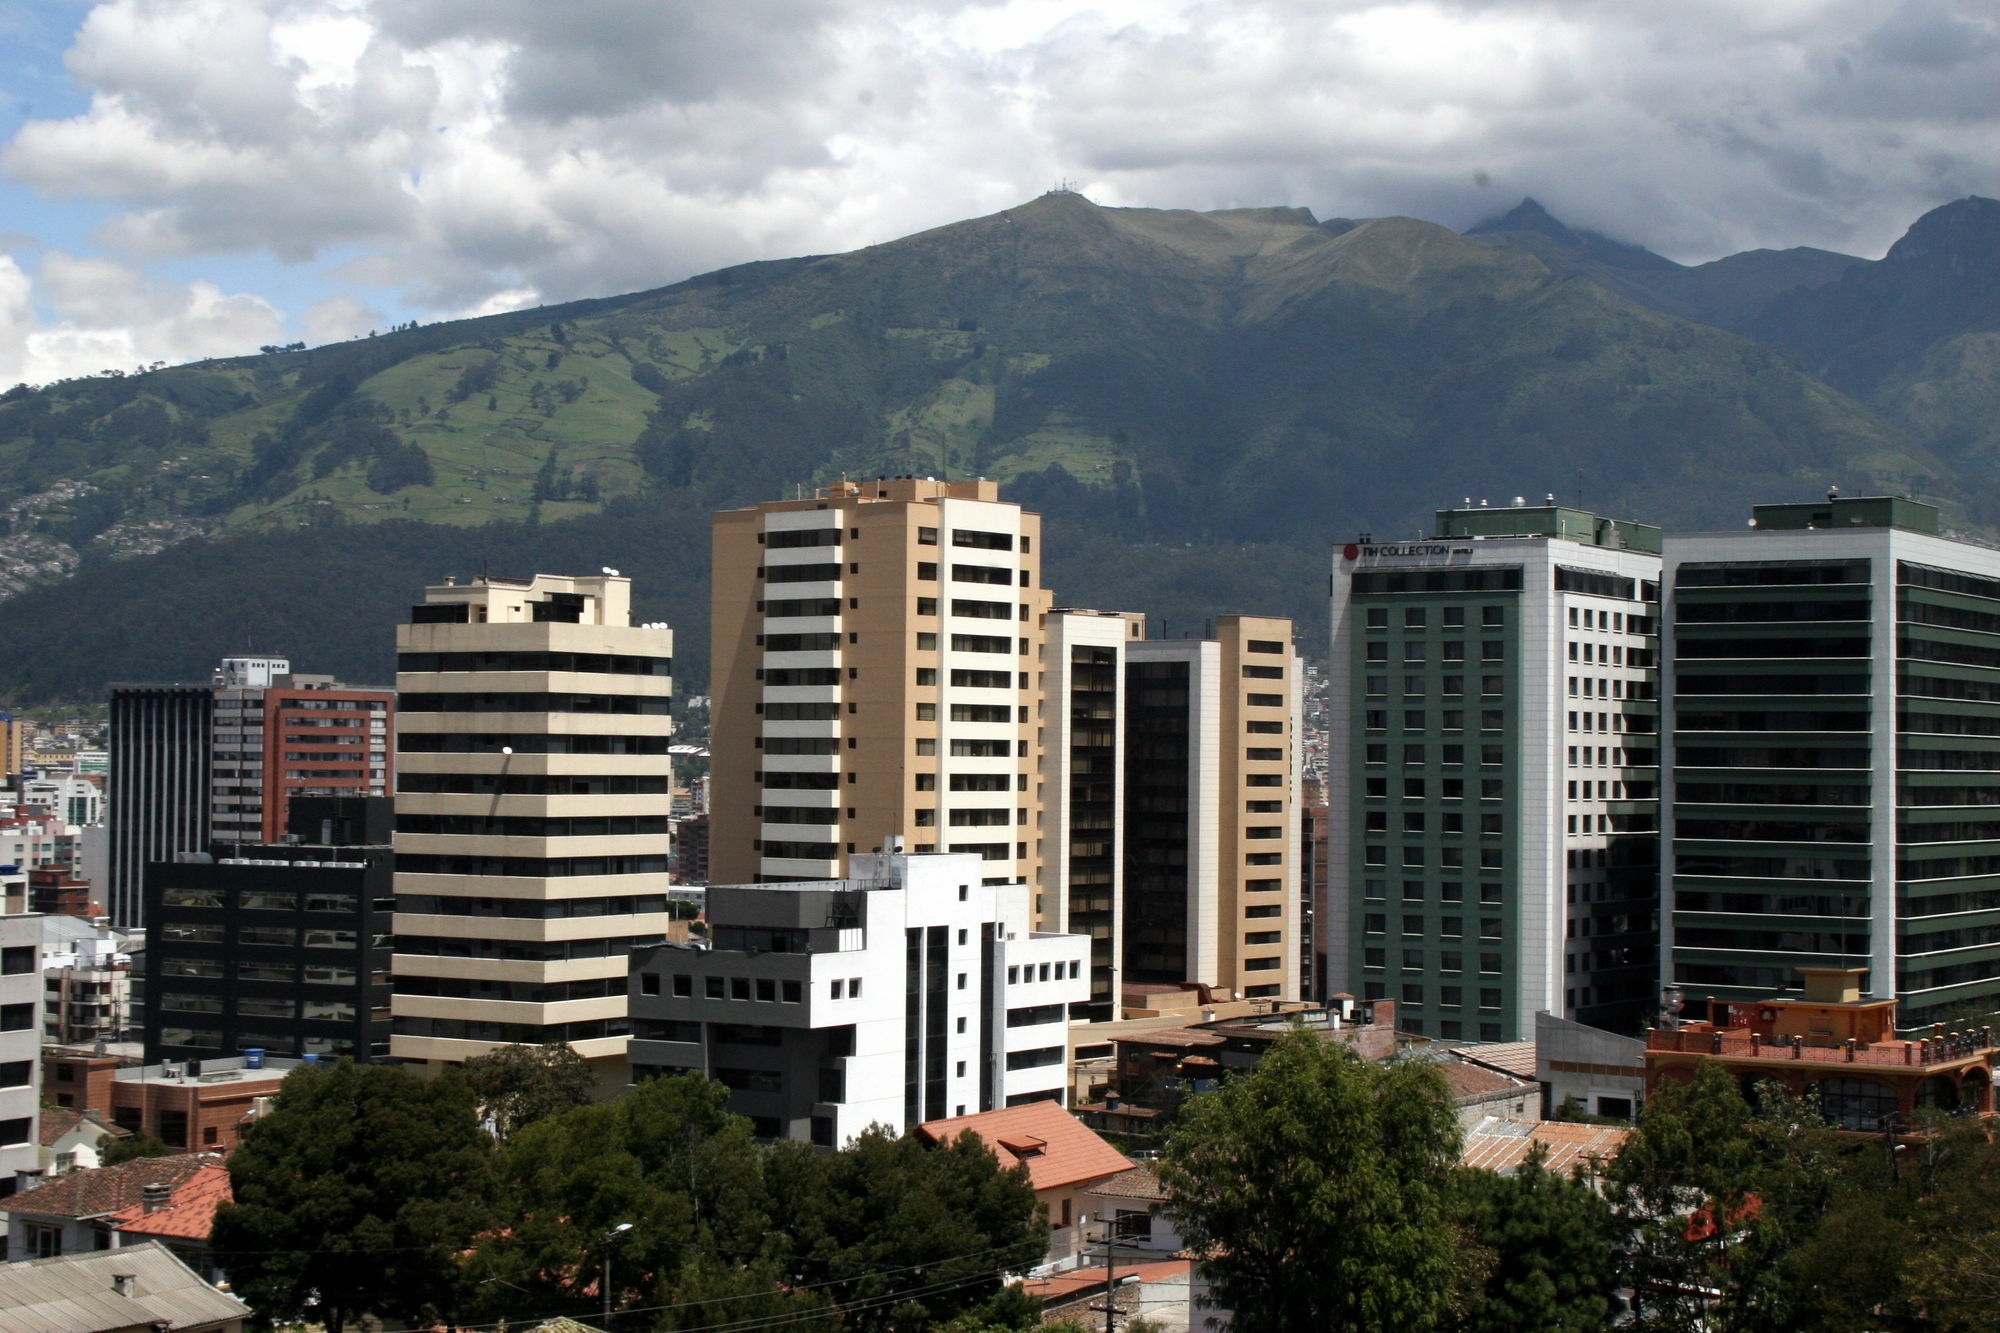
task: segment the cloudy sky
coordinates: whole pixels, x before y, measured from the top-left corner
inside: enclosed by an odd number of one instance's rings
[[[652,287],[732,262],[851,248],[1013,205],[1064,181],[1103,204],[1201,208],[1293,203],[1330,217],[1403,213],[1462,227],[1533,194],[1558,215],[1693,263],[1747,247],[1811,244],[1875,257],[1924,209],[1971,192],[2000,195],[2000,12],[1989,0],[1111,0],[1101,5],[1001,0],[0,0],[0,384],[353,336],[374,327]]]

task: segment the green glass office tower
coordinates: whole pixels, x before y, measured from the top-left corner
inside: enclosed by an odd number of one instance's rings
[[[1354,543],[1336,552],[1333,564],[1329,804],[1337,829],[1329,844],[1328,902],[1317,917],[1327,992],[1398,1000],[1398,1027],[1448,1039],[1513,1040],[1531,1037],[1538,1010],[1612,1027],[1632,1023],[1650,1007],[1656,987],[1658,885],[1656,679],[1659,530],[1560,506],[1440,510],[1434,538],[1406,544]]]
[[[1937,510],[1907,499],[1830,497],[1822,503],[1754,506],[1754,531],[1672,537],[1666,544],[1668,647],[1672,668],[1664,713],[1671,770],[1666,788],[1669,910],[1664,942],[1670,977],[1694,995],[1746,1001],[1797,985],[1798,966],[1866,967],[1872,994],[1899,999],[1898,1026],[1908,1031],[2000,1006],[2000,552],[1940,537]]]

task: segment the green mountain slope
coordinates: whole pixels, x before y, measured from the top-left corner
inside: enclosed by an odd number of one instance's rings
[[[1014,209],[844,255],[745,266],[648,293],[384,334],[326,348],[237,359],[0,395],[0,594],[64,578],[72,623],[157,613],[201,626],[187,608],[261,599],[257,579],[347,588],[391,621],[426,579],[483,552],[496,570],[580,560],[638,570],[663,551],[652,577],[685,585],[701,578],[706,513],[848,474],[985,475],[1048,515],[1087,559],[1055,583],[1062,602],[1134,606],[1188,627],[1217,610],[1316,612],[1324,547],[1360,528],[1393,531],[1462,496],[1544,493],[1673,525],[1736,523],[1748,498],[1842,486],[1956,496],[1962,481],[1909,436],[1761,345],[1648,307],[1513,246],[1403,218],[1320,224],[1302,209],[1206,212],[1106,209],[1058,192]],[[78,642],[52,611],[33,625],[54,638],[0,649],[0,692],[56,689],[28,660]],[[126,555],[181,572],[138,608],[116,590],[140,579]],[[655,595],[687,638],[701,589]],[[162,675],[91,652],[79,691],[107,674]],[[52,604],[31,592],[7,604],[14,624]],[[186,663],[194,641],[155,660]]]

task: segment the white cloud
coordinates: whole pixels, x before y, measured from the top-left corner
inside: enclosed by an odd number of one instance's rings
[[[246,293],[228,294],[210,282],[164,283],[124,265],[52,251],[43,256],[34,282],[9,258],[0,261],[0,379],[41,383],[114,369],[128,372],[155,361],[182,362],[208,357],[244,355],[280,338],[284,324],[280,312],[265,299]]]
[[[387,322],[379,312],[353,296],[338,296],[313,303],[302,313],[300,320],[313,344],[320,344],[349,339],[384,327]]]
[[[27,122],[7,146],[0,167],[45,194],[108,201],[118,210],[97,240],[135,265],[163,255],[261,254],[300,264],[339,260],[324,283],[389,286],[404,304],[444,313],[637,290],[741,260],[844,249],[1007,206],[1067,178],[1101,202],[1179,207],[1306,204],[1324,216],[1409,213],[1463,226],[1533,193],[1564,218],[1692,260],[1758,245],[1814,244],[1878,254],[1922,210],[1966,192],[2000,190],[2000,15],[1972,0],[1685,0],[1669,7],[1566,0],[1111,0],[1084,8],[1051,0],[776,0],[732,5],[606,0],[582,7],[512,0],[102,0],[83,22],[67,60],[91,102],[75,117]],[[328,305],[300,318],[312,332],[350,328],[356,307]],[[128,331],[142,359],[168,328],[157,321]]]

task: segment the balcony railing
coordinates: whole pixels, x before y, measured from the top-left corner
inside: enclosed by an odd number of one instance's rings
[[[1647,1036],[1647,1050],[1738,1058],[1803,1061],[1827,1064],[1921,1067],[1951,1062],[1994,1052],[1995,1044],[1993,1029],[1984,1028],[1948,1036],[1907,1041],[1900,1040],[1871,1043],[1810,1044],[1795,1038],[1764,1038],[1757,1034],[1707,1030],[1652,1029]]]

